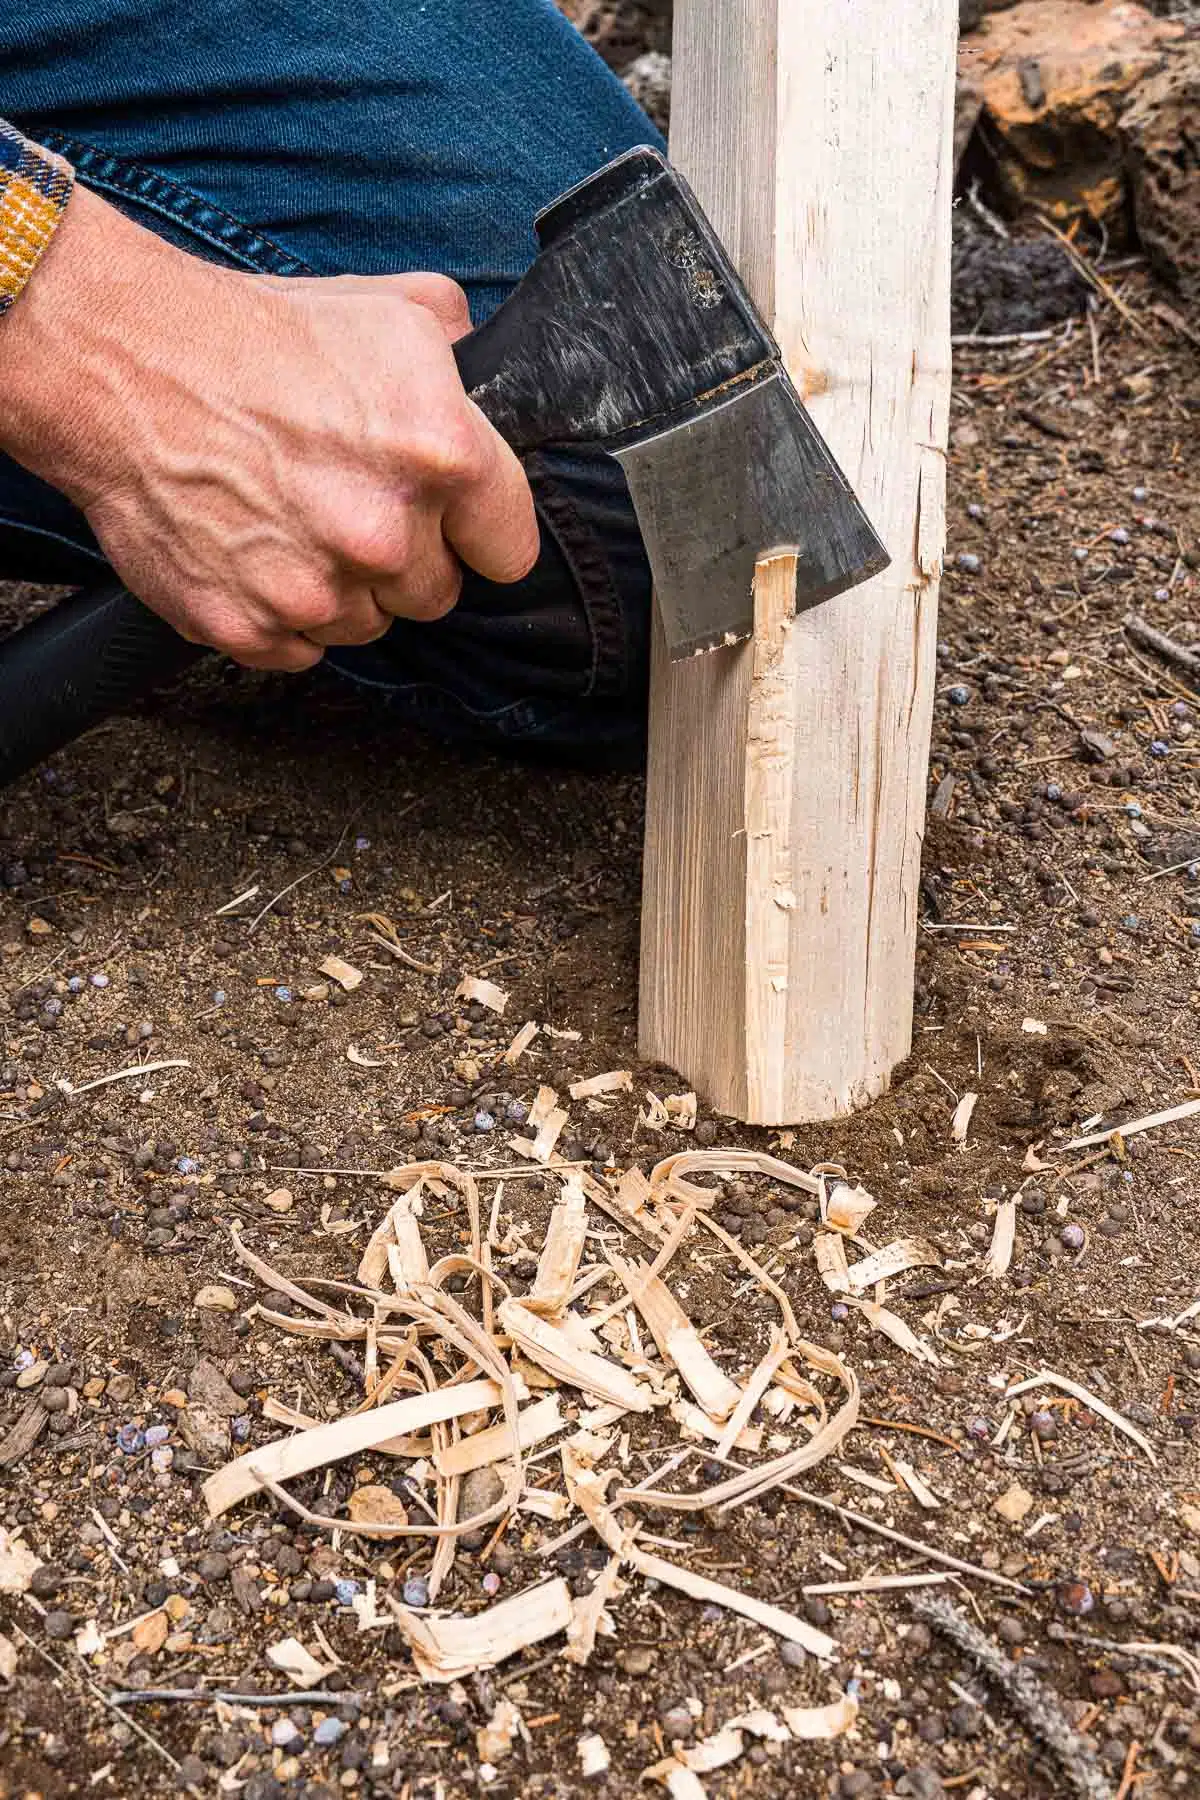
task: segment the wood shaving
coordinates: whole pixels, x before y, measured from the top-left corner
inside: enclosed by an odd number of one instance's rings
[[[333,981],[346,992],[352,992],[360,986],[364,978],[363,973],[352,965],[335,955],[328,955],[318,966],[318,971]]]
[[[960,1145],[965,1144],[972,1116],[979,1099],[978,1093],[971,1091],[964,1093],[956,1107],[951,1120],[951,1140]]]
[[[1080,1384],[1051,1370],[1042,1369],[1035,1376],[1006,1388],[1006,1397],[1015,1397],[1041,1386],[1054,1386],[1074,1397],[1125,1435],[1140,1448],[1152,1464],[1158,1463],[1153,1448],[1143,1434],[1124,1416],[1109,1406],[1092,1392]]]
[[[871,1194],[860,1185],[853,1188],[840,1182],[831,1191],[825,1213],[825,1224],[837,1231],[853,1237],[858,1235],[866,1219],[877,1206],[877,1202]]]
[[[519,1651],[569,1628],[572,1616],[570,1589],[561,1576],[522,1592],[476,1616],[423,1616],[389,1599],[396,1624],[409,1647],[422,1680],[442,1684],[462,1679],[476,1671],[494,1667]]]
[[[858,1702],[848,1693],[828,1705],[810,1708],[782,1707],[781,1714],[793,1737],[807,1741],[830,1740],[845,1734],[857,1722]]]
[[[538,1035],[539,1027],[535,1021],[528,1021],[518,1031],[502,1057],[502,1063],[508,1067],[514,1067]]]
[[[500,1016],[506,1011],[509,997],[507,992],[489,980],[472,976],[463,976],[455,990],[455,998],[477,1003]]]
[[[632,1073],[628,1070],[614,1070],[592,1076],[578,1081],[570,1085],[568,1092],[572,1099],[578,1101],[595,1096],[632,1089]]]
[[[859,1295],[867,1288],[912,1268],[922,1266],[942,1266],[942,1256],[934,1246],[923,1240],[911,1238],[896,1240],[850,1267],[849,1284],[852,1292]]]
[[[913,1331],[906,1321],[890,1309],[871,1301],[862,1299],[848,1301],[866,1319],[870,1325],[908,1354],[932,1366],[940,1366],[941,1360],[933,1349]]]
[[[1068,1153],[1108,1143],[1115,1137],[1125,1139],[1159,1127],[1193,1117],[1200,1113],[1200,1097],[1165,1110],[1071,1140],[1064,1147]]]
[[[1001,1279],[1007,1272],[1011,1263],[1015,1240],[1017,1202],[1015,1196],[999,1201],[996,1210],[990,1247],[984,1263],[984,1272],[990,1279]]]
[[[533,1286],[525,1297],[525,1304],[529,1310],[547,1317],[558,1315],[570,1300],[584,1246],[587,1228],[586,1199],[578,1179],[568,1178],[559,1201],[552,1210],[551,1217]]]

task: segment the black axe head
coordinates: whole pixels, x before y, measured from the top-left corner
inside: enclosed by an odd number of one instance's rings
[[[602,441],[624,466],[653,570],[668,647],[675,658],[748,636],[753,629],[753,574],[758,557],[783,548],[797,554],[797,607],[813,606],[885,568],[888,554],[805,409],[783,365],[778,346],[685,180],[651,147],[632,150],[560,197],[536,222],[542,252],[512,295],[483,327],[455,347],[470,394],[515,448]]]

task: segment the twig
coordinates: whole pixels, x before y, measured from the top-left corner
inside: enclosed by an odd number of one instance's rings
[[[985,1634],[944,1597],[919,1593],[909,1601],[913,1611],[925,1622],[950,1639],[998,1687],[1035,1736],[1056,1757],[1068,1781],[1083,1800],[1113,1800],[1113,1791],[1080,1737],[1069,1726],[1054,1695],[1022,1663],[1013,1663]]]
[[[1100,276],[1067,235],[1043,214],[1039,213],[1039,218],[1045,229],[1059,241],[1068,257],[1085,280],[1108,301],[1136,334],[1153,343],[1154,336],[1132,311],[1109,282]]]
[[[76,1086],[64,1081],[59,1085],[60,1091],[70,1098],[124,1079],[130,1079],[159,1072],[170,1068],[187,1068],[191,1066],[189,1059],[168,1059],[133,1066]]]
[[[1155,653],[1174,666],[1182,670],[1194,680],[1200,681],[1200,656],[1150,625],[1137,614],[1129,614],[1123,621],[1124,630],[1133,641],[1142,647]]]
[[[330,852],[322,861],[298,877],[270,898],[249,923],[247,929],[248,933],[252,933],[263,920],[281,900],[314,875],[330,864],[340,849],[350,828],[348,821]]]
[[[178,1774],[182,1767],[161,1742],[135,1720],[129,1719],[128,1723],[131,1729]],[[67,1668],[53,1657],[14,1620],[11,1627],[64,1681],[69,1683],[70,1677]],[[77,1674],[90,1691],[110,1710],[119,1711],[114,1700],[85,1673],[80,1669]]]
[[[106,1696],[108,1704],[117,1708],[148,1702],[202,1702],[252,1706],[281,1706],[319,1704],[336,1706],[343,1703],[344,1696],[324,1690],[261,1694],[212,1689],[147,1688],[140,1690],[118,1691]]]
[[[945,1567],[1028,1596],[1032,1591],[1015,1580],[962,1559],[884,1525],[867,1516],[833,1502],[824,1497],[785,1483],[780,1490],[791,1497],[801,1500],[860,1528],[897,1544]]]

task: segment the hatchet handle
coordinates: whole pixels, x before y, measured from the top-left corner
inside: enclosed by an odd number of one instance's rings
[[[185,669],[206,652],[184,638],[114,581],[75,593],[0,643],[0,787],[14,780],[90,728]]]

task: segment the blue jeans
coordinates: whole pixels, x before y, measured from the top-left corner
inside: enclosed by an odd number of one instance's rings
[[[462,283],[478,321],[503,299],[534,255],[533,215],[561,191],[634,143],[660,142],[654,127],[549,0],[34,0],[0,8],[0,115],[71,159],[83,181],[148,227],[195,253],[239,268],[281,275],[439,270]],[[458,608],[438,624],[399,622],[375,646],[329,652],[328,661],[439,732],[622,755],[642,742],[648,657],[650,576],[620,467],[601,452],[536,454],[527,464],[542,524],[542,558],[528,579],[504,588],[468,572]],[[52,488],[0,456],[0,578],[87,583],[104,570],[103,557],[83,517]]]

